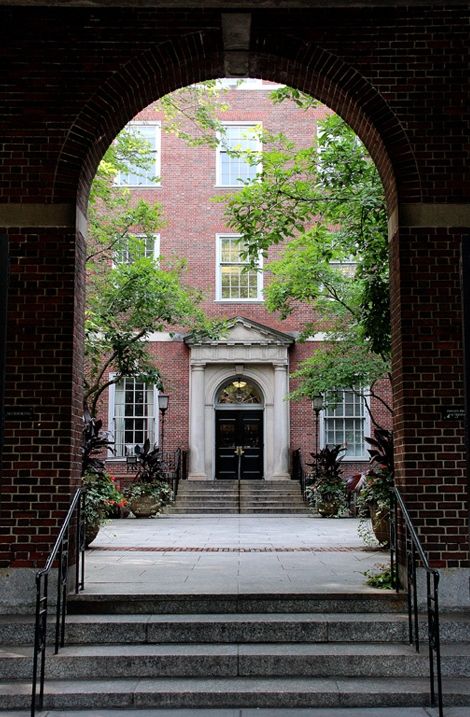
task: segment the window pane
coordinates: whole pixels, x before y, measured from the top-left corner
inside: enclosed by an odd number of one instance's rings
[[[136,445],[142,447],[147,437],[153,443],[153,421],[154,417],[153,402],[153,386],[145,386],[142,381],[127,378],[115,387],[115,410],[114,423],[115,429],[114,433],[115,443],[114,447],[116,456],[134,455]]]
[[[244,249],[244,245],[237,236],[232,237],[220,237],[220,262],[219,266],[220,278],[220,299],[235,299],[254,300],[259,299],[259,289],[260,285],[259,272],[255,269],[248,269],[248,264],[249,260],[241,258],[241,253]]]
[[[336,403],[326,407],[324,416],[325,426],[325,436],[327,445],[342,444],[346,449],[345,457],[360,457],[366,454],[364,435],[365,414],[363,397],[351,391],[341,391],[336,397]]]
[[[221,140],[218,153],[219,169],[219,180],[222,185],[239,186],[245,181],[255,179],[257,173],[260,148],[260,144],[258,135],[259,125],[226,125],[224,135]],[[249,156],[245,153],[253,153],[257,153],[256,157]]]
[[[150,160],[148,166],[144,168],[137,167],[136,165],[129,164],[127,172],[120,172],[118,179],[118,184],[122,186],[152,186],[157,175],[157,166],[156,162],[157,154],[157,133],[160,128],[156,125],[132,125],[127,129],[131,134],[144,140],[145,148],[148,152]]]

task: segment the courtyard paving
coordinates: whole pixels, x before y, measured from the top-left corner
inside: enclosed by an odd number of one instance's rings
[[[265,515],[187,515],[183,516],[160,516],[154,519],[135,519],[113,520],[104,526],[86,554],[86,592],[116,594],[187,594],[318,593],[377,592],[366,585],[364,572],[378,568],[388,561],[388,553],[375,546],[365,546],[357,531],[357,519],[326,519],[307,516]]]

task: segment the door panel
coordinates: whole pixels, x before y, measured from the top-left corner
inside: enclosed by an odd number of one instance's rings
[[[216,411],[216,478],[221,479],[263,479],[263,411],[230,410],[230,411]]]

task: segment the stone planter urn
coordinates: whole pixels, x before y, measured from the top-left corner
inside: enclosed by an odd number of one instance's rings
[[[339,502],[334,500],[325,500],[317,502],[317,509],[319,514],[323,517],[333,517],[337,515],[340,508]]]
[[[379,510],[376,504],[369,504],[369,510],[371,518],[372,529],[375,536],[380,545],[384,547],[388,547],[390,543],[390,515],[388,511],[386,512]]]
[[[99,532],[100,526],[99,522],[87,522],[85,532],[85,547],[87,548],[93,541],[97,536]]]
[[[161,505],[161,503],[159,499],[151,495],[142,495],[131,499],[128,504],[131,511],[135,516],[137,518],[148,518],[157,513]]]

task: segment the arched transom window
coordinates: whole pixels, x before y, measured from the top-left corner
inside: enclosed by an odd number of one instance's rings
[[[248,405],[258,405],[262,404],[262,398],[258,387],[245,378],[237,376],[221,388],[217,396],[216,404],[221,405],[239,404]]]

